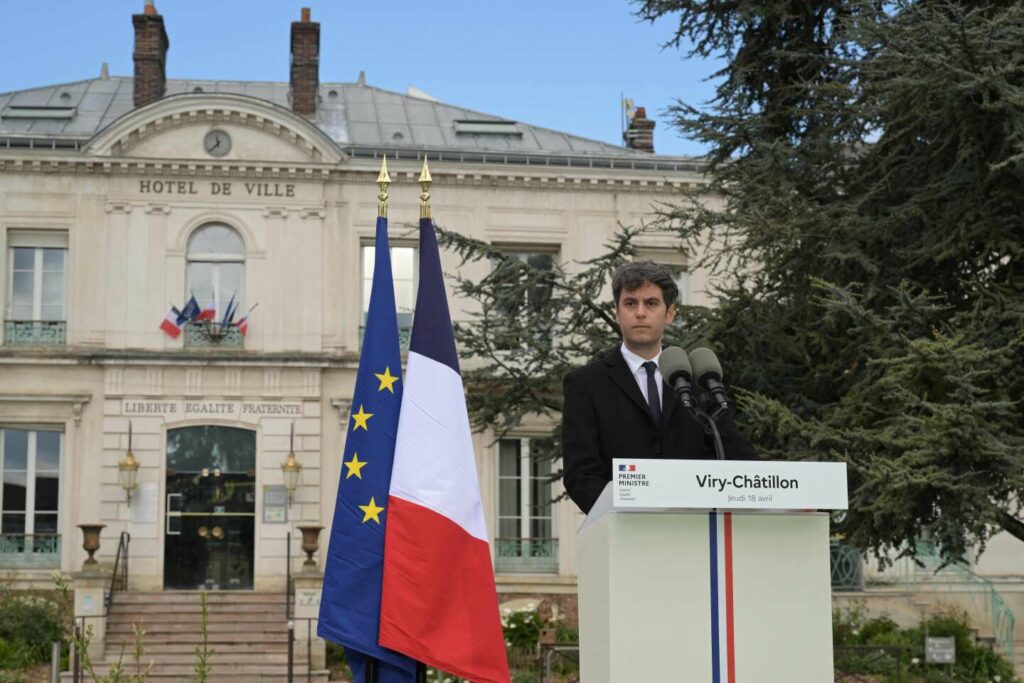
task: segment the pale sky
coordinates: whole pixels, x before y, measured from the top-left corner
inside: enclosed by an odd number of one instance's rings
[[[655,148],[660,154],[700,154],[702,149],[670,128],[661,112],[677,98],[697,104],[710,95],[712,86],[702,80],[713,70],[708,63],[684,60],[678,50],[660,48],[674,30],[674,19],[652,25],[638,22],[627,0],[515,0],[503,3],[463,0],[372,2],[357,3],[320,0],[154,0],[164,18],[171,46],[168,55],[168,78],[288,81],[290,21],[298,20],[301,6],[310,6],[313,20],[321,23],[321,82],[354,82],[364,69],[368,84],[404,93],[411,84],[441,101],[527,123],[621,145],[620,94],[630,98],[656,119]],[[104,60],[115,77],[133,75],[131,14],[141,12],[144,0],[0,0],[4,28],[0,48],[0,93],[96,77]]]

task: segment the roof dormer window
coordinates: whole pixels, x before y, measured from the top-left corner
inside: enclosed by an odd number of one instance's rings
[[[493,135],[522,137],[523,133],[518,128],[516,122],[504,120],[455,120],[454,124],[456,135]]]
[[[73,118],[76,112],[76,107],[44,106],[20,106],[14,105],[8,107],[0,114],[0,118],[7,120],[22,119],[69,120]]]

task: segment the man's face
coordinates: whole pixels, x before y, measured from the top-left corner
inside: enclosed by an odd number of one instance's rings
[[[633,290],[622,289],[616,308],[616,317],[625,343],[632,351],[658,349],[666,326],[674,320],[675,305],[666,306],[661,288],[651,282],[646,282],[638,288]]]

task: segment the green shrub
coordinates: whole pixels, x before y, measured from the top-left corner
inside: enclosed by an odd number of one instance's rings
[[[344,648],[340,645],[327,640],[326,645],[326,666],[329,672],[329,680],[352,681],[351,673]]]
[[[835,647],[882,646],[903,648],[898,666],[895,654],[877,652],[855,653],[836,661],[845,673],[881,675],[886,683],[910,683],[947,681],[946,667],[924,663],[925,631],[931,637],[954,637],[956,642],[955,680],[961,683],[990,683],[997,675],[1002,683],[1014,683],[1019,681],[1009,663],[993,650],[976,642],[966,612],[950,611],[932,615],[918,627],[900,628],[893,620],[886,616],[868,618],[859,606],[846,610],[835,610],[833,617],[833,643]]]
[[[556,642],[562,644],[579,644],[579,632],[577,628],[567,624],[562,621],[555,621]]]
[[[508,648],[521,651],[534,651],[537,647],[541,631],[546,625],[537,612],[530,610],[511,612],[502,618],[505,642]]]
[[[4,639],[0,637],[0,669],[11,669],[18,670],[26,668],[36,662],[34,654],[24,643]]]
[[[540,680],[541,674],[539,670],[528,669],[526,670],[520,670],[512,672],[511,677],[512,683],[535,683]]]
[[[0,593],[0,642],[7,643],[0,651],[0,666],[7,668],[17,668],[36,663],[49,661],[51,642],[63,640],[62,620],[60,606],[49,598],[5,590]],[[11,665],[12,657],[23,657],[25,663],[18,665]]]
[[[544,620],[538,612],[528,609],[520,611],[505,611],[502,617],[503,634],[505,639],[508,658],[513,683],[529,681],[534,683],[541,678],[542,655],[544,651],[539,648],[541,630],[553,629],[556,644],[577,644],[579,640],[578,629],[558,619]],[[579,673],[579,665],[570,654],[557,655],[553,661],[553,671],[556,680],[562,680],[566,676]]]
[[[348,667],[347,659],[344,648],[336,643],[330,641],[326,641],[325,654],[326,661],[328,665],[344,666]]]

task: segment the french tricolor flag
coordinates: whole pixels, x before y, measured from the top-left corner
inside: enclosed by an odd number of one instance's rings
[[[480,683],[507,683],[510,679],[466,405],[433,224],[430,218],[420,219],[420,280],[396,441],[386,527],[379,644],[446,672]]]
[[[159,327],[163,331],[174,340],[179,336],[187,320],[177,308],[172,306]]]
[[[251,307],[241,319],[235,324],[242,336],[246,336],[250,319],[254,310],[258,304],[256,304]]]
[[[196,318],[197,321],[204,321],[208,320],[213,321],[216,317],[216,300],[212,300],[200,310]]]

